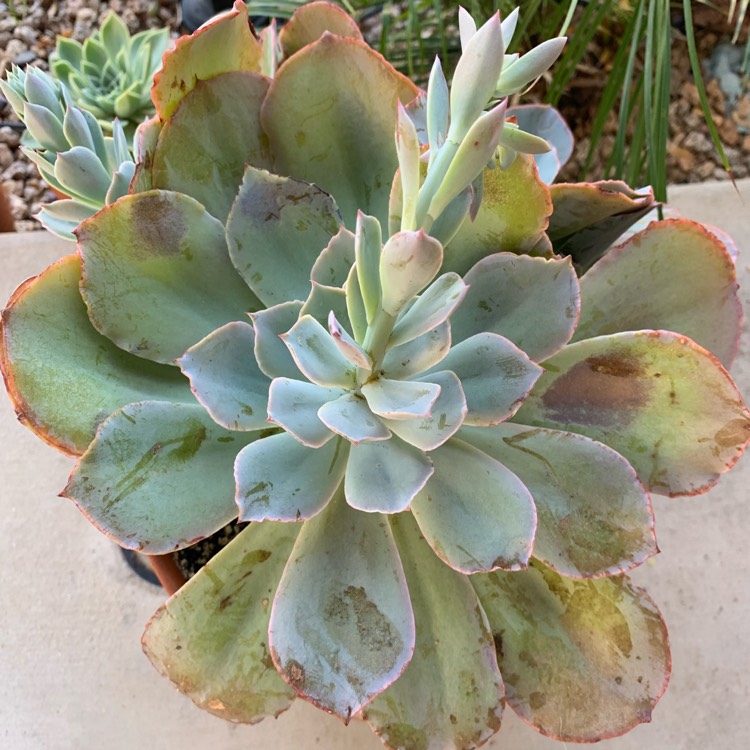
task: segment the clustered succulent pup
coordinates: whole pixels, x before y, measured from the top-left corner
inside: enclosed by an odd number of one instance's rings
[[[139,160],[129,192],[77,228],[78,249],[17,290],[3,316],[0,363],[16,411],[40,437],[78,459],[64,493],[104,532],[126,547],[157,555],[189,546],[238,516],[251,524],[162,607],[147,626],[143,647],[155,665],[200,706],[227,719],[252,723],[285,710],[298,695],[345,720],[364,718],[390,748],[475,748],[497,732],[505,703],[537,730],[566,741],[589,742],[623,733],[649,717],[669,678],[670,658],[665,626],[654,604],[625,574],[657,552],[649,491],[675,496],[703,493],[737,460],[750,435],[750,415],[724,367],[735,355],[741,317],[732,258],[716,233],[683,219],[655,223],[611,247],[653,205],[651,194],[616,183],[545,185],[533,160],[547,145],[506,118],[506,95],[524,89],[550,66],[564,42],[553,39],[518,59],[503,54],[518,14],[476,25],[465,11],[459,16],[463,53],[449,89],[438,62],[423,93],[364,43],[353,20],[332,4],[314,3],[299,10],[284,29],[255,38],[241,2],[168,52],[151,91],[157,114],[139,133]]]

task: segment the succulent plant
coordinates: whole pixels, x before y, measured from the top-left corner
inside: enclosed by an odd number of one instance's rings
[[[737,459],[750,438],[750,415],[725,369],[735,354],[740,324],[734,265],[721,238],[684,218],[656,223],[611,246],[654,206],[652,194],[615,183],[545,185],[532,156],[544,146],[537,137],[505,123],[504,44],[498,15],[477,30],[463,12],[464,51],[450,90],[437,63],[425,94],[365,45],[351,19],[335,6],[316,2],[299,10],[281,32],[257,41],[239,4],[168,52],[152,89],[157,115],[140,132],[139,161],[130,192],[77,228],[78,251],[17,290],[3,316],[0,361],[10,396],[22,420],[42,438],[78,460],[64,493],[98,528],[126,547],[154,555],[184,548],[237,518],[253,522],[161,608],[147,626],[143,647],[154,665],[200,706],[229,720],[251,722],[283,712],[297,695],[344,719],[365,718],[389,748],[476,748],[498,730],[505,702],[540,732],[568,741],[592,741],[622,733],[649,718],[669,679],[670,658],[665,626],[653,602],[625,574],[657,552],[649,491],[676,496],[705,492]],[[552,62],[529,54],[512,64],[523,87]]]
[[[65,239],[74,240],[73,231],[80,222],[94,215],[98,210],[126,194],[135,172],[135,165],[128,141],[118,120],[111,123],[112,136],[105,136],[100,124],[91,113],[74,105],[66,86],[37,68],[29,67],[26,71],[14,65],[6,80],[0,80],[0,89],[26,127],[23,139],[23,152],[36,165],[47,184],[65,198],[43,207],[37,218],[48,230]]]
[[[58,37],[55,51],[50,57],[50,68],[53,75],[67,86],[76,105],[90,112],[107,128],[115,118],[124,122],[130,136],[137,125],[155,113],[150,94],[153,77],[160,65],[162,56],[170,45],[169,29],[151,29],[137,33],[131,37],[127,25],[114,12],[110,12],[99,29],[81,44],[72,38]]]

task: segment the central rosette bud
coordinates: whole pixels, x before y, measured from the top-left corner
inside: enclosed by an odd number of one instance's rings
[[[482,425],[502,422],[513,413],[542,370],[502,336],[490,333],[475,334],[451,349],[450,318],[469,289],[460,276],[452,271],[436,277],[443,262],[442,244],[422,231],[401,231],[381,245],[381,228],[376,219],[360,214],[355,235],[341,231],[322,253],[313,271],[313,291],[303,307],[280,306],[255,314],[255,355],[262,371],[275,373],[268,392],[267,419],[286,432],[249,445],[240,455],[236,467],[241,518],[249,520],[272,518],[309,517],[326,504],[343,480],[346,500],[352,507],[366,511],[393,513],[405,510],[435,471],[429,453],[444,444],[465,424]],[[288,462],[305,462],[317,480],[293,492],[285,481],[268,482],[269,474],[282,475],[280,467]],[[341,287],[326,286],[315,280],[328,269],[344,281]],[[290,328],[281,327],[281,320],[296,309],[299,316]]]

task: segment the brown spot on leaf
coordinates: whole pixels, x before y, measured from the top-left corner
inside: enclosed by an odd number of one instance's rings
[[[284,671],[289,679],[291,685],[297,690],[303,690],[305,681],[305,669],[300,663],[295,660],[289,660],[284,667]]]
[[[562,424],[576,424],[606,426],[629,423],[648,402],[652,387],[649,376],[638,359],[624,352],[616,352],[605,356],[591,357],[578,363],[557,379],[542,397],[543,404],[550,412],[548,416]]]
[[[739,447],[745,444],[750,438],[750,419],[735,419],[728,423],[714,435],[714,439],[717,444],[723,448]]]
[[[546,698],[543,693],[536,691],[529,694],[529,704],[532,710],[537,710],[543,707],[546,703]]]
[[[222,599],[219,605],[219,610],[223,612],[225,608],[231,604],[232,600],[232,596],[228,595]]]
[[[163,195],[154,195],[131,202],[131,224],[135,236],[131,251],[135,256],[150,257],[156,255],[171,256],[183,252],[182,244],[187,232],[186,222],[181,211],[177,209],[169,198]]]

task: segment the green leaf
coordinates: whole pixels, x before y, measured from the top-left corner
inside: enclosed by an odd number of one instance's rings
[[[324,446],[316,448],[306,447],[289,434],[281,433],[258,440],[242,449],[235,461],[236,501],[240,511],[239,520],[261,522],[266,520],[289,522],[309,519],[321,511],[329,502],[341,483],[346,466],[347,446],[341,438],[327,442]]]
[[[498,253],[487,257],[477,263],[463,278],[469,289],[466,296],[451,317],[450,324],[454,344],[482,332],[489,332],[501,335],[513,342],[534,361],[543,361],[561,349],[572,336],[580,310],[580,293],[579,284],[570,259],[544,259],[506,253]]]
[[[451,344],[451,322],[445,320],[442,324],[407,343],[393,347],[387,352],[383,360],[382,369],[384,376],[399,380],[404,380],[424,372],[441,361],[447,353]]]
[[[685,337],[667,331],[642,331],[598,337],[570,345],[545,363],[547,370],[515,417],[515,422],[579,433],[607,444],[628,459],[642,481],[651,491],[674,496],[698,494],[708,489],[737,461],[750,437],[750,415],[730,377],[714,357]]]
[[[425,378],[428,382],[438,385],[441,389],[438,397],[432,407],[430,415],[424,418],[383,420],[393,433],[412,445],[424,451],[430,451],[441,445],[453,435],[461,426],[467,411],[466,400],[458,377],[452,372],[444,371],[431,374]]]
[[[305,299],[310,291],[311,269],[323,250],[339,230],[340,218],[333,198],[315,186],[295,179],[277,176],[250,166],[246,170],[227,222],[227,239],[232,260],[240,274],[265,305],[269,306],[293,299]]]
[[[671,664],[666,628],[653,602],[625,576],[583,581],[567,580],[536,562],[526,571],[511,573],[496,572],[471,578],[491,625],[497,647],[499,664],[505,681],[507,702],[523,719],[544,734],[566,742],[594,742],[621,735],[638,724],[650,720],[652,710],[667,686]]]
[[[182,192],[200,201],[214,217],[225,223],[240,186],[247,164],[268,169],[271,165],[266,136],[262,131],[259,118],[260,108],[268,90],[268,80],[258,74],[249,72],[233,72],[222,74],[208,80],[197,81],[193,90],[186,96],[172,116],[164,122],[153,155],[152,178],[154,187]]]
[[[279,39],[285,58],[289,57],[307,45],[316,41],[327,32],[338,36],[362,40],[362,35],[355,21],[341,8],[329,2],[311,2],[302,5],[296,9],[290,20],[283,27],[279,35]]]
[[[440,325],[449,318],[464,297],[468,288],[461,278],[456,273],[446,273],[433,282],[422,294],[410,308],[403,313],[394,327],[389,342],[389,348],[412,341]]]
[[[388,315],[396,316],[410,299],[425,288],[434,278],[438,272],[443,260],[443,251],[440,243],[421,230],[400,232],[390,237],[383,248],[380,258],[380,268],[379,273],[382,289],[382,307]]]
[[[45,228],[55,235],[63,239],[75,242],[74,231],[81,222],[93,216],[96,210],[80,204],[77,200],[61,199],[44,206],[36,217]]]
[[[424,453],[396,437],[392,436],[387,440],[362,443],[351,448],[345,479],[345,493],[348,504],[353,508],[367,512],[398,513],[405,510],[433,473],[432,461]]]
[[[352,392],[348,392],[338,398],[323,405],[318,411],[319,418],[332,430],[356,445],[362,442],[386,440],[392,435],[384,423],[378,416],[374,415],[362,397]]]
[[[156,364],[124,352],[92,327],[79,292],[80,258],[74,254],[65,257],[48,268],[39,276],[23,283],[14,294],[3,312],[0,333],[0,363],[8,392],[21,421],[48,443],[69,454],[80,455],[92,440],[99,424],[115,410],[133,401],[154,400],[195,402],[178,368]]]
[[[258,367],[253,352],[255,338],[252,325],[242,322],[234,322],[214,331],[186,352],[178,361],[183,373],[189,378],[193,392],[216,423],[230,430],[252,431],[268,428],[267,415],[268,393],[271,381]]]
[[[358,512],[347,505],[341,492],[322,513],[304,524],[278,588],[272,609],[269,632],[273,660],[283,677],[302,697],[347,721],[398,678],[412,657],[415,640],[414,620],[404,574],[390,528],[381,515]]]
[[[58,153],[67,151],[70,145],[65,136],[62,121],[45,107],[25,101],[23,112],[23,119],[29,134],[43,149]]]
[[[742,319],[741,305],[738,297],[735,266],[722,243],[699,224],[681,219],[653,223],[645,230],[609,252],[581,278],[582,313],[573,341],[617,332],[650,328],[672,330],[686,335],[710,351],[728,368],[737,351]]]
[[[357,214],[355,238],[355,252],[356,270],[360,291],[364,305],[367,323],[372,324],[381,303],[382,289],[379,268],[382,246],[382,233],[380,224],[376,218],[367,215],[360,211]]]
[[[209,562],[157,611],[148,624],[143,639],[143,649],[156,668],[200,707],[226,720],[253,723],[267,716],[277,716],[290,706],[296,694],[281,678],[271,661],[268,644],[268,625],[271,601],[299,530],[299,525],[267,523],[248,526]]]
[[[519,478],[499,462],[469,444],[453,439],[430,453],[435,470],[424,489],[412,502],[411,509],[423,535],[438,556],[454,569],[467,574],[497,569],[518,570],[526,567],[530,558],[536,527],[536,513],[531,495]]]
[[[223,73],[235,71],[259,71],[262,50],[251,29],[246,6],[241,4],[230,11],[214,19],[189,36],[184,36],[177,40],[173,48],[164,54],[162,69],[155,74],[152,97],[158,114],[163,121],[171,116],[185,96],[201,81],[205,81]],[[221,128],[221,133],[227,136],[227,128]]]
[[[330,310],[328,317],[328,327],[331,337],[341,353],[349,362],[358,367],[368,371],[372,369],[372,363],[370,357],[352,337],[341,325],[336,318],[334,310]],[[343,292],[343,290],[335,290],[338,292]],[[319,290],[325,287],[318,287]]]
[[[367,315],[364,302],[360,288],[356,265],[353,265],[350,271],[345,284],[346,304],[348,316],[355,339],[361,341],[363,340],[367,330]]]
[[[467,411],[464,421],[466,425],[484,425],[497,424],[511,417],[517,410],[543,371],[512,343],[503,337],[492,333],[480,333],[453,346],[448,353],[434,369],[449,370],[458,376],[466,399]]]
[[[321,252],[313,265],[311,273],[311,281],[324,285],[336,287],[343,287],[346,283],[350,271],[355,261],[355,235],[344,227],[340,226],[336,235],[332,237],[326,248]]]
[[[251,314],[255,333],[255,357],[259,367],[269,378],[282,377],[299,378],[301,374],[294,361],[288,348],[281,339],[279,335],[288,332],[298,319],[302,308],[302,303],[297,301],[283,303]]]
[[[354,384],[356,373],[354,366],[341,353],[327,330],[310,315],[303,315],[287,333],[280,336],[290,351],[295,362],[303,374],[313,383],[327,387],[350,387]]]
[[[535,557],[566,577],[585,578],[622,573],[639,565],[658,551],[654,533],[654,520],[649,497],[629,463],[614,450],[581,435],[506,423],[489,428],[462,428],[459,437],[508,467],[524,484],[532,494],[538,515],[538,523],[533,552]]]
[[[230,432],[216,425],[200,405],[146,401],[128,405],[113,414],[100,427],[94,440],[78,462],[62,494],[75,502],[94,525],[124,547],[152,554],[161,554],[189,546],[220,529],[236,516],[232,470],[235,457],[241,448],[255,438],[256,434]]]
[[[553,243],[555,252],[560,255],[570,255],[579,273],[583,273],[603,255],[617,238],[639,219],[651,210],[654,202],[652,190],[633,191],[624,182],[604,181],[595,183],[559,184],[551,186],[550,191],[554,208],[547,232]]]
[[[405,104],[417,95],[418,89],[361,41],[325,34],[321,39],[307,46],[282,65],[272,83],[262,110],[262,120],[265,131],[272,134],[271,147],[274,157],[275,171],[314,183],[334,197],[349,228],[354,228],[358,209],[379,219],[381,225],[387,225],[389,189],[398,164],[393,134],[398,100]]]
[[[222,225],[207,213],[199,203],[185,195],[160,191],[151,191],[124,197],[83,224],[76,233],[83,262],[81,290],[94,326],[121,347],[145,358],[168,363],[181,356],[188,348],[225,323],[246,317],[247,312],[258,308],[261,304],[236,273],[228,256]]]
[[[361,388],[362,395],[366,398],[369,407],[374,413],[389,419],[399,420],[426,417],[431,413],[432,408],[440,393],[440,389],[438,385],[426,382],[395,380],[379,377],[365,383]]]
[[[402,228],[410,230],[416,228],[416,208],[420,183],[420,146],[416,127],[403,105],[399,101],[397,110],[396,143],[399,166],[399,175],[402,191]]]
[[[323,405],[344,395],[345,391],[337,388],[325,388],[308,382],[280,377],[273,380],[269,391],[268,414],[269,420],[281,426],[305,446],[317,448],[323,445],[334,437],[334,433],[321,421],[318,412]]]
[[[500,727],[504,692],[491,632],[487,619],[467,578],[444,565],[425,542],[409,513],[391,517],[394,535],[399,546],[415,617],[417,636],[413,658],[401,677],[365,709],[363,716],[388,747],[415,750],[430,747],[458,750],[468,750],[484,744]]]
[[[89,201],[104,206],[112,178],[112,174],[107,171],[97,155],[92,151],[82,146],[75,146],[63,153],[58,153],[54,168],[54,173],[57,180],[66,192],[72,192],[85,198]]]
[[[549,189],[540,181],[532,156],[519,155],[510,167],[504,169],[484,169],[484,193],[482,203],[474,221],[465,221],[454,237],[445,247],[444,269],[464,274],[482,258],[503,251],[521,254],[531,252],[542,237],[552,210]]]
[[[350,322],[348,316],[346,293],[342,288],[322,285],[312,281],[310,293],[300,311],[300,317],[309,315],[325,326],[329,321],[331,314],[347,326]],[[341,348],[341,337],[337,340],[334,336],[334,341],[342,352],[346,356]],[[352,355],[354,351],[350,349],[348,353]],[[330,333],[331,329],[329,324],[328,328]]]

